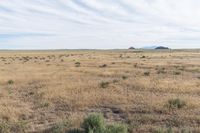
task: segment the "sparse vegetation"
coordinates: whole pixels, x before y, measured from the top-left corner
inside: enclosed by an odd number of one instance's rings
[[[128,129],[126,125],[122,124],[112,124],[114,125],[110,125],[106,127],[106,129],[105,133],[128,133]]]
[[[0,52],[0,133],[6,133],[41,132],[45,131],[50,132],[85,133],[85,129],[82,126],[86,115],[92,113],[98,113],[103,114],[104,124],[104,133],[118,132],[123,133],[128,129],[128,133],[153,133],[157,131],[166,133],[170,127],[174,133],[178,132],[183,133],[196,132],[200,132],[199,125],[200,118],[198,115],[200,108],[199,85],[199,69],[200,63],[199,58],[200,54],[200,50],[173,50],[169,51],[151,50],[137,52],[137,50],[116,50],[102,51],[94,50],[82,51],[71,50],[67,51],[11,51]],[[119,124],[124,122],[128,125]],[[61,122],[66,119],[68,122]]]
[[[15,123],[17,122],[9,124],[8,122],[4,122],[0,121],[0,133],[25,133],[27,128],[26,125],[26,123],[24,122],[19,122]]]

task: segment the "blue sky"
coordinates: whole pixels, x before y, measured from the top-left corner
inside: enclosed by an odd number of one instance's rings
[[[102,49],[119,48],[126,48],[133,46],[138,48],[151,45],[163,45],[172,48],[200,48],[200,0],[0,0],[0,48],[5,49],[87,49],[94,49],[98,48]]]

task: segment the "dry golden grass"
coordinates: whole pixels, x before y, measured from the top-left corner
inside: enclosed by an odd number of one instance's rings
[[[83,117],[92,112],[99,112],[103,114],[108,122],[118,121],[128,123],[132,132],[153,132],[157,129],[171,127],[178,131],[184,129],[199,132],[200,117],[199,113],[200,109],[200,50],[148,51],[130,51],[126,50],[96,51],[83,50],[81,51],[0,51],[0,131],[15,132],[44,132],[44,130],[50,129],[54,124],[65,120],[69,120],[73,127],[79,127]],[[168,100],[178,98],[187,104],[182,108],[168,108]],[[16,127],[13,129],[5,129]]]

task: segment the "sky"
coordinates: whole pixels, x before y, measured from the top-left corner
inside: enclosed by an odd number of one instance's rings
[[[167,46],[171,48],[200,48],[200,0],[0,0],[0,49],[119,49],[129,48],[131,46],[138,48],[154,45],[158,45]]]

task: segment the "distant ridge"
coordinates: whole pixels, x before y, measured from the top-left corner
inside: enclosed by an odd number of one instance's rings
[[[154,48],[156,49],[170,49],[168,47],[160,46],[158,47]]]
[[[143,49],[170,49],[168,47],[164,46],[158,46],[154,45],[156,46],[147,46],[141,48]]]
[[[142,49],[154,49],[160,46],[146,46],[141,48]]]

